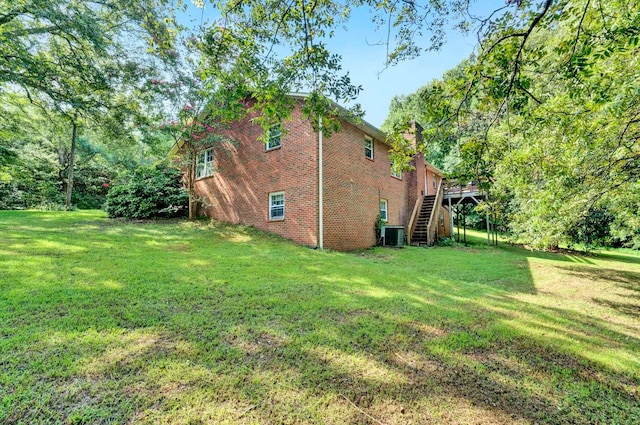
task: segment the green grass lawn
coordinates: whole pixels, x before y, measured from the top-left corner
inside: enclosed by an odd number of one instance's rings
[[[178,424],[347,424],[638,423],[640,418],[640,257],[624,250],[587,256],[530,252],[514,246],[487,247],[481,233],[469,235],[475,245],[434,248],[377,249],[351,254],[310,250],[248,228],[177,221],[135,223],[109,220],[100,212],[21,212],[0,212],[0,423],[36,424],[165,423]]]

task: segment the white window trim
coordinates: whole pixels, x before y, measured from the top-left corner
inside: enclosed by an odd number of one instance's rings
[[[380,216],[382,221],[387,222],[388,222],[388,200],[384,199],[380,199],[379,204]],[[384,218],[382,215],[383,210],[384,212]],[[383,205],[384,203],[384,209],[383,207],[382,209]]]
[[[208,148],[198,153],[196,159],[196,168],[195,175],[196,179],[206,178],[212,176],[214,172],[214,153],[213,148]]]
[[[279,191],[281,192],[274,192],[269,194],[269,210],[268,214],[269,218],[269,221],[279,221],[284,220],[285,216],[285,195],[284,191]],[[280,195],[282,195],[282,216],[273,216],[273,207],[279,207],[273,204],[274,197]]]
[[[282,128],[280,124],[276,124],[272,126],[271,126],[268,131],[267,138],[265,146],[267,152],[268,151],[280,148],[282,145]],[[278,133],[278,142],[277,144],[272,146],[271,144],[271,140],[273,133],[274,135],[276,130]]]
[[[368,136],[365,136],[365,158],[372,160],[374,159],[374,142],[372,138]],[[367,154],[367,150],[370,150],[371,153],[369,157]],[[366,146],[369,142],[371,146],[370,149]]]

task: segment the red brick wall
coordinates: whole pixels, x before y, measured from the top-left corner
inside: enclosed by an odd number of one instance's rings
[[[366,159],[364,150],[365,133],[349,123],[343,123],[340,132],[324,138],[323,149],[324,184],[324,247],[340,250],[350,250],[369,247],[375,244],[375,233],[374,228],[379,209],[379,199],[388,200],[388,224],[393,225],[405,225],[412,211],[407,212],[406,182],[391,176],[390,162],[388,154],[388,147],[379,140],[374,140],[374,160]]]
[[[318,246],[318,174],[317,137],[308,120],[303,119],[300,110],[294,110],[292,119],[282,124],[287,134],[283,134],[281,147],[266,152],[264,142],[257,140],[262,133],[262,128],[251,123],[250,117],[233,125],[225,134],[235,143],[224,142],[214,147],[214,174],[210,177],[199,179],[196,183],[196,191],[205,204],[201,211],[218,220],[254,226],[262,230],[279,234],[298,243],[310,246]],[[282,221],[269,221],[269,194],[281,191],[285,193],[285,215]]]
[[[299,108],[293,112],[291,120],[283,123],[285,130],[280,148],[266,151],[263,142],[256,139],[263,133],[261,127],[251,124],[251,116],[233,125],[225,135],[235,142],[225,142],[214,146],[214,175],[196,181],[196,191],[205,203],[201,211],[218,220],[254,226],[259,229],[279,234],[298,243],[310,246],[318,246],[318,134],[314,132],[309,121],[303,118]],[[402,180],[392,177],[387,146],[380,140],[374,140],[374,160],[365,157],[364,148],[365,133],[350,123],[343,122],[341,131],[323,139],[324,187],[324,247],[338,250],[351,250],[370,247],[375,244],[374,226],[379,210],[379,199],[388,200],[388,224],[407,226],[416,199],[424,189],[424,176],[427,175],[427,188],[431,187],[432,173],[426,169],[423,156],[419,154],[415,160],[416,171],[404,172]],[[278,221],[269,221],[269,193],[285,192],[285,219]]]

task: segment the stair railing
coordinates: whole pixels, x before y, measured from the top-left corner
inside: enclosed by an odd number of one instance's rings
[[[429,219],[427,227],[427,243],[430,247],[435,241],[434,222],[436,225],[435,230],[437,233],[437,220],[435,217],[436,212],[440,207],[442,202],[443,194],[442,179],[441,179],[437,189],[437,193],[434,202]]]
[[[409,246],[411,243],[411,239],[413,235],[417,221],[418,212],[421,210],[422,204],[424,200],[424,196],[419,196],[416,200],[412,214],[408,225],[407,234],[407,242]]]

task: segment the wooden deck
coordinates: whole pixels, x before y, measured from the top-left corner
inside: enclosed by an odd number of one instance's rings
[[[446,204],[453,204],[457,205],[463,203],[479,203],[479,199],[483,199],[485,196],[484,192],[477,187],[475,183],[471,183],[467,185],[460,185],[454,182],[444,181],[444,193],[443,200],[449,200]]]

